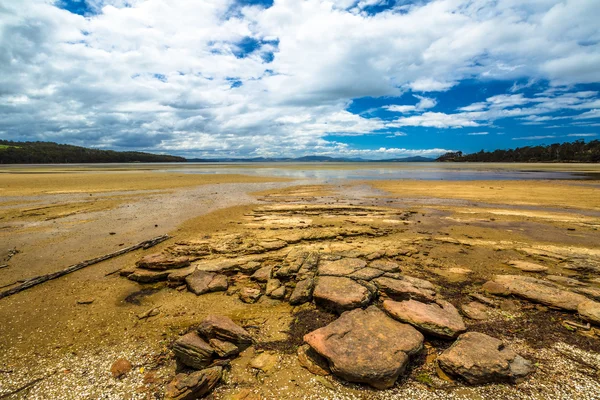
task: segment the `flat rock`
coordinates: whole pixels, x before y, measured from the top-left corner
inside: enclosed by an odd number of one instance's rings
[[[276,366],[279,361],[279,356],[272,352],[263,352],[251,360],[249,365],[252,368],[258,369],[264,372],[268,372],[272,370]]]
[[[283,285],[271,292],[270,297],[274,299],[282,299],[285,297],[286,293],[286,287]]]
[[[561,289],[557,287],[551,282],[545,281],[531,277],[515,275],[499,275],[494,278],[494,282],[501,284],[508,289],[511,294],[518,296],[531,301],[561,309],[575,311],[580,303],[587,300],[585,296]]]
[[[589,300],[579,304],[577,310],[580,316],[587,321],[595,324],[600,325],[600,302]]]
[[[551,281],[565,286],[572,287],[583,287],[588,286],[587,284],[576,279],[558,275],[547,275],[546,278],[547,279]]]
[[[489,308],[485,305],[477,301],[473,301],[468,303],[461,306],[461,309],[464,315],[471,319],[476,320],[485,320],[489,318],[488,314]]]
[[[135,271],[127,276],[128,279],[138,282],[143,283],[152,283],[166,280],[171,271],[165,270],[167,271],[156,271],[140,269],[136,269]]]
[[[216,366],[198,371],[188,374],[183,373],[177,374],[173,380],[166,386],[165,398],[171,400],[194,400],[202,398],[213,390],[221,378],[222,374],[222,367]]]
[[[523,261],[517,260],[512,260],[507,262],[507,264],[520,270],[526,272],[546,272],[549,268],[542,265],[530,262]]]
[[[267,282],[271,277],[273,268],[269,266],[268,266],[258,269],[250,278],[259,282]]]
[[[225,275],[202,271],[197,270],[185,278],[188,290],[196,295],[200,295],[206,293],[227,290],[228,286],[227,278]]]
[[[369,267],[365,267],[365,268],[360,269],[352,273],[349,277],[356,280],[366,280],[368,281],[381,276],[385,273],[384,271],[374,268]]]
[[[298,347],[297,356],[298,354],[298,360],[301,366],[305,368],[310,372],[316,375],[325,376],[331,373],[326,359],[314,351],[307,343],[303,345]]]
[[[160,253],[148,255],[142,258],[136,263],[137,267],[145,269],[162,271],[164,270],[182,268],[190,265],[190,261],[188,257],[176,257],[170,256]]]
[[[336,261],[324,262],[319,265],[318,271],[319,275],[326,276],[333,276],[344,277],[348,276],[357,271],[363,268],[367,265],[365,261],[355,258],[344,258]]]
[[[185,282],[185,278],[190,275],[196,271],[196,267],[194,266],[188,266],[190,267],[183,268],[173,271],[169,274],[167,279],[169,283],[173,286],[177,286]]]
[[[452,339],[456,337],[467,329],[462,318],[455,307],[447,301],[441,300],[428,304],[413,300],[398,302],[390,300],[385,300],[382,307],[394,318],[402,322],[408,323],[414,326],[422,332],[444,338]]]
[[[376,260],[369,263],[369,267],[381,270],[381,271],[393,273],[400,272],[401,270],[399,264],[395,262],[391,261],[380,260]]]
[[[511,294],[511,292],[509,288],[499,283],[492,281],[488,281],[482,285],[482,290],[489,294],[501,296],[507,296]]]
[[[313,296],[314,286],[314,279],[310,278],[297,282],[296,286],[293,291],[291,295],[289,300],[290,304],[295,305],[302,304],[311,301]]]
[[[387,277],[381,277],[373,280],[378,289],[392,298],[400,300],[407,299],[414,299],[422,301],[434,301],[436,292],[434,290],[423,287],[418,287],[413,284],[417,278],[405,279],[405,277],[400,277],[403,279],[395,279]],[[428,282],[420,279],[418,281]]]
[[[309,254],[309,252],[298,250],[292,250],[287,256],[284,265],[275,272],[275,277],[282,278],[286,278],[296,274],[299,271]]]
[[[221,340],[214,338],[210,339],[209,343],[219,357],[228,357],[233,356],[239,354],[240,350],[238,346],[230,342]]]
[[[349,278],[330,276],[319,276],[317,280],[313,295],[315,302],[321,305],[334,310],[339,311],[349,310],[354,308],[363,307],[369,304],[372,298],[372,293],[364,286]]]
[[[267,282],[265,292],[266,295],[269,296],[277,289],[283,285],[279,279],[269,279]]]
[[[438,358],[438,363],[442,370],[450,375],[460,377],[470,384],[482,384],[496,382],[517,382],[521,380],[532,371],[532,364],[503,344],[500,340],[478,332],[469,332],[460,336],[453,345],[442,353]]]
[[[404,372],[409,362],[409,356],[418,353],[422,348],[424,339],[422,334],[409,325],[398,322],[389,317],[375,306],[370,306],[366,310],[358,309],[343,313],[337,320],[304,336],[304,341],[310,345],[316,352],[328,360],[330,370],[333,374],[351,382],[366,383],[376,388],[383,389],[393,386],[398,377]]]
[[[575,287],[570,289],[576,293],[581,294],[596,300],[600,300],[600,288],[592,287]]]
[[[198,369],[202,369],[210,364],[214,355],[214,349],[207,343],[195,332],[191,332],[179,338],[173,345],[173,351],[177,359],[182,363],[190,367]]]
[[[202,321],[198,328],[198,332],[205,337],[209,339],[216,338],[225,341],[240,345],[241,344],[249,345],[253,342],[251,335],[244,329],[236,324],[229,317],[215,315],[211,315]]]

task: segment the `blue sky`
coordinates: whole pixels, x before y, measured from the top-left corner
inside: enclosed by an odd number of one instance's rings
[[[139,150],[198,157],[300,156],[310,154],[359,157],[375,159],[416,155],[435,156],[454,149],[469,152],[599,138],[600,129],[600,2],[593,0],[500,0],[492,2],[481,0],[208,0],[200,2],[168,0],[26,0],[7,3],[0,8],[0,138],[14,140],[46,140],[114,150]]]

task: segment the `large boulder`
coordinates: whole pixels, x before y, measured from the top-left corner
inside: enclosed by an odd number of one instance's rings
[[[482,384],[496,382],[518,382],[532,371],[532,364],[502,343],[502,341],[479,332],[469,332],[460,336],[452,346],[443,352],[437,360],[439,365],[443,371],[453,376],[457,376],[472,384]]]
[[[225,291],[228,287],[227,276],[210,272],[200,271],[196,271],[186,277],[185,280],[189,291],[197,295],[200,295],[206,293],[218,291]]]
[[[369,304],[372,298],[372,294],[369,289],[349,278],[330,276],[320,276],[317,280],[315,288],[313,293],[313,297],[316,303],[325,307],[338,311],[343,311],[365,306]]]
[[[314,287],[314,279],[308,278],[298,282],[291,295],[289,300],[290,304],[295,305],[303,304],[312,300],[313,293]]]
[[[182,268],[187,266],[191,263],[188,257],[177,257],[169,256],[161,253],[158,253],[145,256],[136,263],[137,267],[145,269],[154,270],[164,270]]]
[[[404,276],[400,276],[396,279],[389,277],[382,277],[374,279],[373,281],[380,291],[392,298],[398,300],[413,299],[430,302],[434,300],[436,294],[432,284],[429,282],[421,279]]]
[[[252,337],[246,330],[236,324],[229,318],[224,316],[210,315],[199,325],[198,330],[199,333],[208,339],[216,338],[221,340],[226,341],[240,345],[250,345],[252,342]]]
[[[222,374],[222,367],[218,366],[214,367],[208,368],[188,374],[183,373],[177,374],[173,380],[168,384],[166,389],[165,398],[171,400],[194,400],[202,398],[213,390],[221,378]]]
[[[398,302],[390,300],[386,300],[383,304],[384,309],[394,318],[402,322],[408,323],[414,326],[422,332],[443,338],[451,339],[456,337],[461,333],[467,330],[462,318],[456,308],[448,302],[443,300],[438,300],[433,303],[424,303],[413,300]]]
[[[399,375],[403,373],[409,362],[409,356],[414,355],[422,349],[424,339],[422,334],[409,325],[398,322],[389,317],[375,306],[371,306],[365,310],[357,309],[343,313],[337,320],[324,327],[305,335],[304,340],[313,349],[327,360],[332,373],[348,381],[368,384],[376,388],[383,389],[393,386]]]
[[[182,363],[190,367],[198,369],[204,368],[210,364],[214,355],[214,351],[212,347],[201,338],[200,338],[196,332],[191,332],[179,338],[173,345],[173,351],[177,359]]]
[[[588,300],[585,296],[562,289],[552,282],[542,280],[526,276],[514,275],[499,275],[494,278],[494,282],[503,286],[510,293],[528,300],[557,308],[572,311],[576,311],[579,304]]]

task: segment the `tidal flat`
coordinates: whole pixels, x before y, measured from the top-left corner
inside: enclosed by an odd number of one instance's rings
[[[190,373],[174,343],[196,329],[210,314],[228,317],[252,336],[252,345],[239,347],[235,356],[210,356],[221,376],[209,397],[219,399],[595,399],[600,389],[600,166],[587,164],[429,164],[249,165],[201,165],[24,166],[0,168],[0,291],[8,290],[30,279],[167,233],[171,238],[152,248],[128,253],[0,299],[0,399],[162,399],[177,373]],[[465,332],[491,335],[528,362],[526,372],[513,367],[515,356],[476,383],[461,368],[449,366],[449,349]],[[371,360],[358,371],[309,334],[331,325],[350,312],[361,320],[386,321],[362,328],[358,322],[342,336],[356,338],[356,363]],[[373,343],[384,344],[393,322],[423,337],[403,362],[378,355]],[[424,321],[399,311],[399,303],[448,311],[441,319]],[[381,366],[396,383],[360,374]],[[121,358],[132,367],[116,379],[110,369]]]

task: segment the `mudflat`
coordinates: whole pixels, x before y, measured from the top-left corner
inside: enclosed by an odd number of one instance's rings
[[[240,174],[198,174],[132,169],[121,171],[110,169],[53,170],[34,168],[6,169],[0,176],[0,243],[0,292],[22,282],[166,233],[172,238],[148,250],[139,250],[99,263],[0,300],[0,395],[10,399],[161,398],[176,374],[192,372],[178,361],[172,344],[211,315],[227,316],[250,334],[254,343],[236,356],[227,357],[226,369],[211,395],[216,399],[352,399],[453,398],[474,399],[563,398],[594,399],[600,391],[600,331],[594,307],[600,300],[600,180],[546,180],[436,181],[386,180],[319,182]],[[418,343],[408,350],[404,369],[384,382],[371,382],[330,354],[326,341],[315,343],[320,328],[339,329],[341,313],[351,311],[359,348],[370,349],[369,335],[359,332],[361,317],[392,330],[394,320],[406,327]],[[464,366],[453,365],[451,347],[464,331],[482,333],[499,340],[529,363],[522,380],[510,355],[506,380],[495,370],[490,381],[463,373]],[[199,270],[225,278],[226,287],[196,295],[184,279]],[[190,265],[162,275],[138,262],[152,253],[169,260],[185,258]],[[307,366],[305,337],[310,334],[309,351],[321,351],[322,369]],[[409,313],[415,304],[445,317],[426,322]],[[110,368],[121,358],[132,364],[122,376],[115,379]],[[310,282],[318,287],[303,297],[298,289]],[[474,339],[466,337],[459,342],[470,351]],[[132,278],[137,274],[153,281],[142,283]],[[588,166],[572,166],[578,171],[594,169]]]

